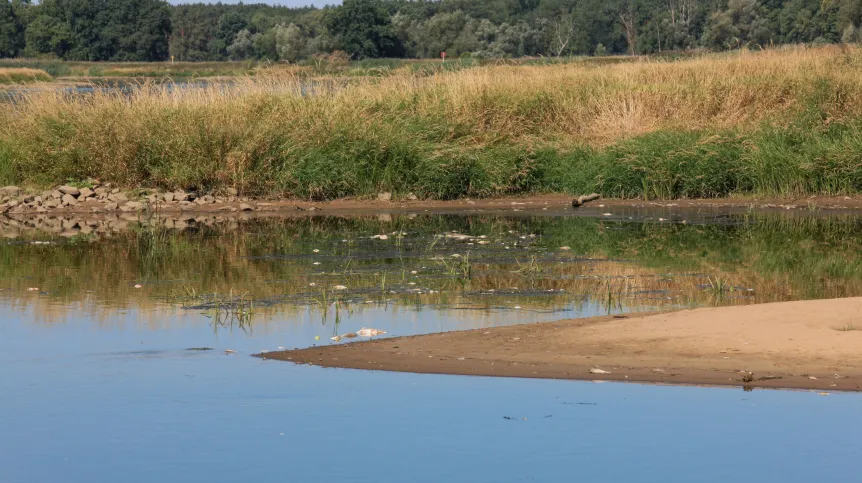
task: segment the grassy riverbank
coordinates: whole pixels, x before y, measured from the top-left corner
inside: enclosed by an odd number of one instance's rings
[[[321,199],[391,191],[435,198],[555,191],[577,193],[595,191],[614,197],[716,197],[738,194],[788,195],[853,193],[862,191],[862,95],[862,48],[829,47],[715,55],[675,62],[655,61],[599,66],[589,64],[488,66],[431,75],[407,73],[322,85],[285,72],[240,79],[228,85],[176,89],[148,84],[131,94],[102,93],[76,98],[53,92],[34,93],[0,112],[0,183],[43,185],[92,176],[130,186],[216,190],[230,186],[249,194],[273,194]]]

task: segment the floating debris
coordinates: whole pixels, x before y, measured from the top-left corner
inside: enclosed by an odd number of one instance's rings
[[[370,328],[366,328],[362,327],[356,334],[363,337],[372,337],[388,333],[381,330]]]
[[[134,285],[135,290],[136,289],[138,289],[142,288],[142,285],[141,284],[138,284]]]
[[[337,290],[347,290],[347,287],[343,285],[336,285],[332,287],[334,288],[332,289]]]
[[[559,248],[562,251],[568,251],[572,249],[568,246],[563,246]]]
[[[225,354],[233,354],[237,352],[237,351],[229,349],[224,350]]]
[[[337,342],[341,340],[342,337],[340,336],[334,336],[329,339],[331,340]]]
[[[591,193],[593,194],[585,195],[581,196],[571,202],[572,207],[577,208],[584,205],[585,203],[599,199],[600,195],[596,193]]]
[[[589,371],[589,373],[594,374],[610,374],[610,372],[597,368],[591,368]]]
[[[32,288],[27,288],[28,293],[29,292],[33,292],[41,290],[40,289],[36,287],[30,287]]]

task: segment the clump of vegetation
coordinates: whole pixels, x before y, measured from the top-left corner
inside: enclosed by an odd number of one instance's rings
[[[716,197],[738,194],[790,195],[862,192],[862,97],[852,94],[862,90],[862,48],[822,48],[714,55],[681,61],[617,64],[599,69],[576,64],[483,67],[428,76],[403,73],[385,77],[359,79],[336,88],[322,87],[292,75],[261,74],[225,85],[175,87],[147,82],[125,93],[101,91],[80,98],[59,92],[34,92],[0,112],[0,178],[7,183],[53,184],[65,179],[94,177],[126,186],[155,185],[163,189],[236,187],[245,193],[327,199],[386,191],[412,193],[426,199],[542,192],[600,193],[605,196],[657,198]]]
[[[37,82],[44,82],[51,81],[52,77],[46,72],[40,69],[26,68],[9,68],[0,66],[0,84],[17,84]]]

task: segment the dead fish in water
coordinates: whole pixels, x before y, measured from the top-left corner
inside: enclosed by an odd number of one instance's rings
[[[340,336],[334,336],[329,339],[331,340],[337,342],[341,340],[342,337]]]
[[[237,352],[235,350],[227,349],[223,352],[225,352],[225,354],[232,354]]]
[[[610,374],[610,372],[597,368],[591,368],[589,371],[589,373],[594,374]]]
[[[387,332],[381,330],[369,328],[363,328],[357,331],[357,335],[364,337],[372,337],[384,334]]]
[[[347,333],[340,336],[343,338],[353,338],[357,337],[357,334],[355,333]]]

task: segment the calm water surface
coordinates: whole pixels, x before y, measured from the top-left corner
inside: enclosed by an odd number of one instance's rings
[[[428,482],[451,481],[857,481],[862,467],[862,396],[794,392],[402,374],[315,368],[252,358],[255,352],[330,343],[329,337],[366,326],[385,330],[392,336],[678,306],[720,305],[862,294],[862,224],[854,217],[635,213],[613,217],[469,216],[396,215],[249,220],[186,217],[182,220],[62,219],[3,220],[0,258],[0,482],[189,481],[245,481],[276,477],[287,481]],[[462,240],[451,232],[476,236]]]

